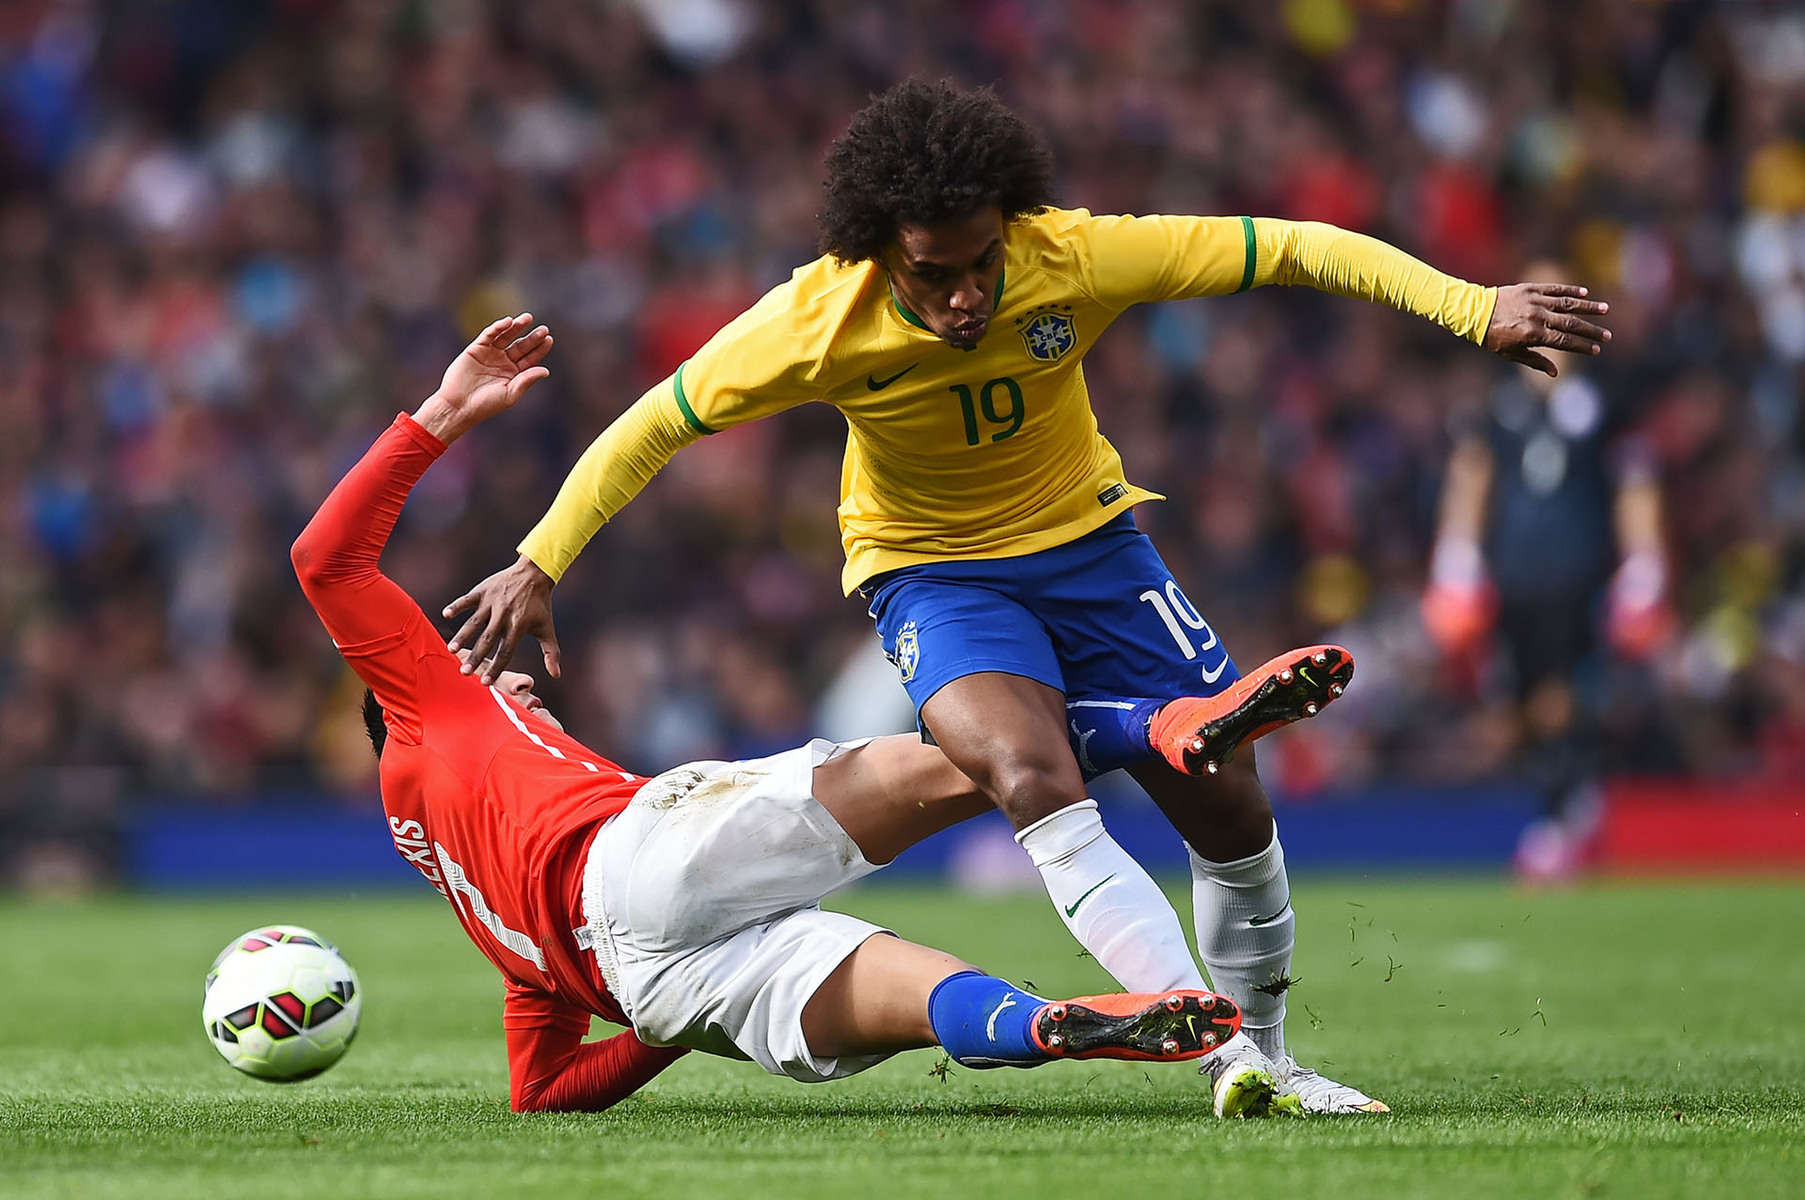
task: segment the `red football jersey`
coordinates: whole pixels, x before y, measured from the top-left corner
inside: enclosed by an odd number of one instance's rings
[[[573,931],[583,925],[582,877],[589,844],[603,821],[622,809],[645,781],[588,750],[494,689],[462,673],[437,631],[422,616],[393,650],[342,646],[343,654],[383,701],[390,738],[380,761],[381,793],[396,849],[448,899],[470,938],[511,983],[543,990],[618,1023],[626,1022],[600,981],[593,955],[578,946]],[[401,672],[415,704],[393,704],[376,682],[392,669]]]
[[[518,1108],[524,1087],[553,1087],[555,1074],[567,1067],[592,1013],[625,1025],[625,1018],[602,982],[593,954],[579,947],[575,931],[583,925],[582,874],[589,845],[605,820],[623,809],[645,780],[588,749],[497,690],[466,674],[419,606],[378,569],[378,559],[409,492],[444,446],[403,414],[333,491],[294,546],[293,558],[303,589],[345,658],[382,704],[388,736],[380,764],[382,798],[395,848],[445,896],[469,937],[507,980],[505,1014]],[[626,1064],[647,1078],[681,1051],[640,1049],[658,1058]]]

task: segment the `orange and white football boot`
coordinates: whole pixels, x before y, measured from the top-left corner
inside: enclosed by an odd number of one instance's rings
[[[1346,649],[1332,644],[1300,648],[1275,657],[1212,697],[1181,697],[1165,704],[1155,713],[1149,727],[1149,743],[1176,770],[1191,776],[1214,775],[1240,746],[1286,724],[1314,716],[1345,692],[1354,672],[1354,659]]]

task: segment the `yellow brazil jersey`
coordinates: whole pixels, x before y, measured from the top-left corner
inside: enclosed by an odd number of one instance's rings
[[[828,256],[799,268],[622,415],[579,461],[549,513],[521,544],[521,551],[557,579],[590,537],[677,449],[698,437],[812,401],[833,405],[849,422],[839,509],[848,593],[877,573],[926,561],[1014,556],[1059,545],[1085,534],[1140,500],[1159,497],[1127,481],[1119,454],[1099,432],[1081,371],[1084,354],[1120,313],[1137,302],[1227,294],[1268,283],[1298,283],[1386,302],[1430,318],[1474,342],[1482,338],[1496,293],[1443,275],[1381,242],[1324,225],[1238,217],[1094,216],[1083,210],[1046,210],[1006,226],[1004,269],[989,330],[973,350],[952,348],[897,304],[877,263],[839,264]]]

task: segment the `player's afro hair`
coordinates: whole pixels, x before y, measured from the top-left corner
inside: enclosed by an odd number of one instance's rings
[[[847,264],[875,259],[891,244],[903,224],[927,225],[960,218],[993,204],[1007,221],[1042,210],[1053,201],[1052,157],[1044,141],[987,87],[967,91],[946,80],[931,82],[912,78],[875,97],[853,117],[848,130],[832,144],[826,159],[825,201],[818,219],[821,251]]]
[[[362,704],[362,715],[366,731],[376,755],[379,759],[386,744],[387,734],[383,710],[372,690],[365,688]]]

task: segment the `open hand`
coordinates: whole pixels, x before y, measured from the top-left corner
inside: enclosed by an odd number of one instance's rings
[[[1507,358],[1553,377],[1560,373],[1552,360],[1536,351],[1539,347],[1585,355],[1597,354],[1612,337],[1609,330],[1587,318],[1606,315],[1609,305],[1587,299],[1587,289],[1576,285],[1525,283],[1501,287],[1483,345]]]
[[[552,348],[553,338],[544,324],[530,330],[533,315],[526,313],[496,321],[485,329],[455,358],[444,374],[440,387],[415,415],[415,420],[447,444],[483,421],[513,406],[532,385],[549,376],[549,370],[540,364]]]

